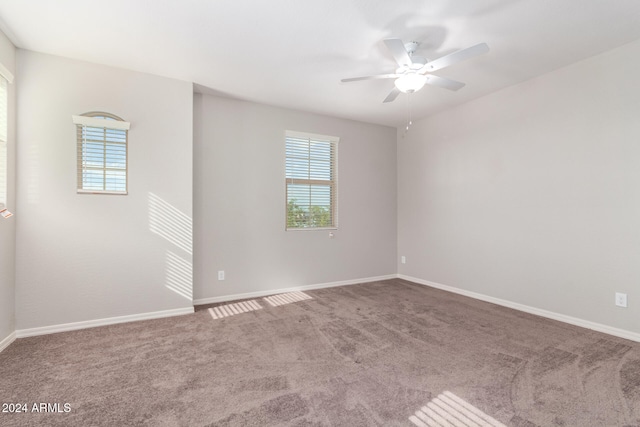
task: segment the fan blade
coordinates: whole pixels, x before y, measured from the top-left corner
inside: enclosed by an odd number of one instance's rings
[[[394,88],[384,100],[383,103],[386,103],[394,101],[401,92],[397,87],[394,87]]]
[[[456,91],[460,89],[465,86],[465,83],[442,77],[430,74],[426,76],[427,78],[426,83],[432,85],[451,90]]]
[[[488,45],[484,43],[481,43],[474,46],[464,49],[455,52],[428,63],[418,71],[422,74],[428,72],[432,72],[444,68],[485,53],[489,51]]]
[[[349,82],[367,80],[378,79],[382,79],[395,78],[401,76],[397,74],[381,74],[383,75],[378,75],[359,77],[343,79],[342,78],[341,82]]]
[[[399,39],[385,39],[384,42],[387,47],[393,56],[395,60],[401,67],[406,65],[407,66],[412,64],[412,61],[407,51],[403,42]]]

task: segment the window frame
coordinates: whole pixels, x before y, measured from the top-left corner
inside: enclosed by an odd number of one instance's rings
[[[129,143],[128,132],[130,128],[130,123],[113,114],[105,112],[94,111],[78,115],[72,115],[73,122],[76,126],[77,175],[77,184],[76,193],[81,194],[128,195],[129,182]],[[85,128],[92,128],[103,129],[105,135],[103,139],[105,161],[102,167],[95,170],[103,170],[103,190],[85,188],[84,172],[87,169],[84,162],[84,149],[85,139],[83,136]],[[110,169],[106,164],[107,147],[109,144],[106,137],[106,131],[124,131],[124,142],[116,142],[112,141],[110,145],[124,145],[124,173],[125,189],[121,191],[113,189],[107,189],[107,173]]]
[[[285,231],[305,231],[338,230],[338,150],[340,137],[323,135],[306,132],[287,130],[285,132]],[[330,190],[330,196],[329,196],[331,224],[328,226],[316,226],[294,227],[289,226],[289,184],[307,185],[312,186],[329,186]],[[300,140],[308,140],[309,145],[313,142],[326,142],[330,143],[330,173],[331,179],[327,180],[317,179],[288,178],[287,161],[289,158],[287,154],[287,146],[289,138]],[[309,204],[310,207],[315,205]]]
[[[0,63],[0,78],[2,82],[3,89],[0,101],[3,105],[0,105],[0,117],[2,121],[0,124],[0,174],[3,174],[0,177],[0,209],[6,209],[9,203],[9,85],[13,83],[14,76],[4,65]]]

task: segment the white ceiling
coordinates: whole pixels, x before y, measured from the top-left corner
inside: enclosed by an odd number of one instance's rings
[[[392,80],[340,83],[341,78],[392,72],[397,66],[381,41],[387,37],[422,42],[417,54],[432,59],[484,41],[491,47],[490,53],[439,71],[434,74],[466,82],[467,86],[456,93],[430,85],[410,97],[413,119],[425,116],[556,69],[640,38],[640,1],[634,0],[300,0],[0,0],[0,28],[20,48],[170,77],[196,83],[197,90],[252,101],[391,126],[401,126],[407,119],[407,95],[401,95],[394,103],[382,104],[383,100],[393,86]]]

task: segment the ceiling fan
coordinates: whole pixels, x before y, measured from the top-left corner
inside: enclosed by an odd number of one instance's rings
[[[490,50],[487,44],[481,43],[468,48],[459,50],[429,62],[425,58],[413,55],[420,44],[414,41],[405,44],[399,39],[387,39],[383,41],[399,66],[394,73],[342,79],[341,82],[349,82],[376,79],[395,79],[395,87],[384,100],[383,103],[392,102],[401,92],[410,93],[418,91],[426,84],[432,85],[455,91],[463,87],[464,83],[431,74],[433,72],[485,53]]]

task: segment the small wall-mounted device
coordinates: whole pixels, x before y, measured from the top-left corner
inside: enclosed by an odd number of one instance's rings
[[[627,307],[627,295],[626,293],[622,293],[616,292],[615,295],[615,305],[621,307]]]

